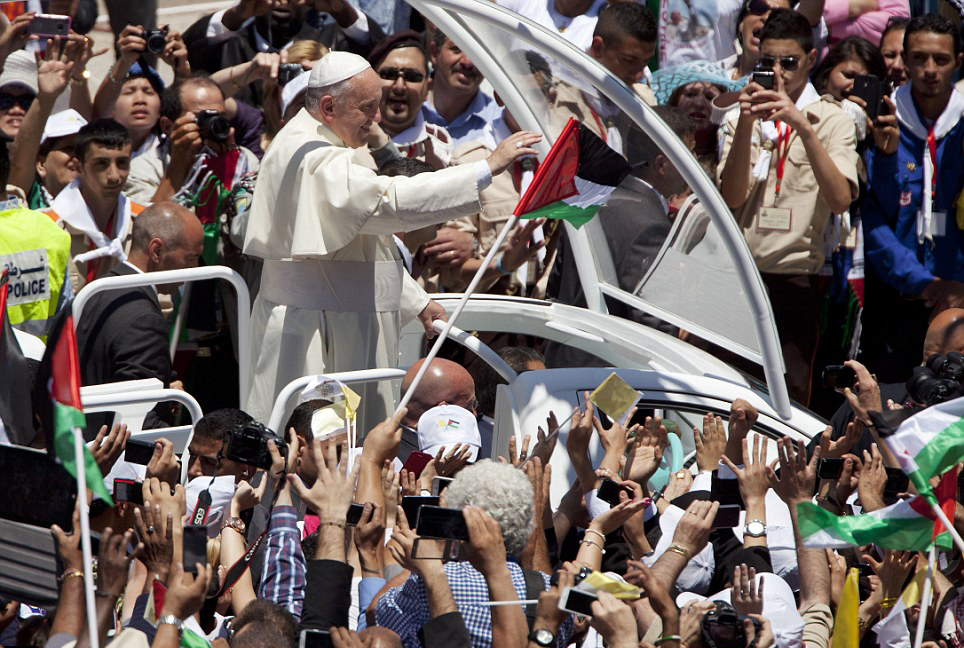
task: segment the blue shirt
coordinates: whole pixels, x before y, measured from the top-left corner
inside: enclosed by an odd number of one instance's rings
[[[868,152],[867,160],[870,182],[867,195],[860,208],[865,238],[865,258],[880,278],[904,294],[919,295],[934,278],[964,281],[964,233],[958,228],[956,202],[964,184],[961,169],[964,157],[964,119],[937,143],[936,152],[937,183],[933,203],[933,219],[944,218],[938,212],[947,213],[943,224],[943,235],[935,235],[932,242],[917,243],[917,211],[922,208],[923,190],[923,163],[927,142],[916,137],[905,128],[901,128],[898,149],[894,155],[884,155],[875,148]]]
[[[474,98],[463,113],[450,122],[446,121],[427,101],[424,105],[424,113],[426,120],[430,123],[444,127],[453,139],[453,150],[457,149],[465,143],[473,141],[484,141],[482,138],[488,124],[498,118],[502,113],[502,108],[489,96],[478,89]]]
[[[431,618],[426,587],[419,576],[414,574],[401,586],[392,588],[381,597],[376,604],[375,612],[376,624],[397,632],[406,648],[422,648],[417,636],[418,629]],[[491,614],[489,608],[476,604],[489,602],[488,589],[483,575],[467,562],[446,562],[444,567],[456,605],[465,622],[474,648],[492,648]],[[508,561],[508,567],[519,600],[526,600],[526,588],[523,570],[511,556]],[[569,644],[573,629],[572,617],[568,616],[560,627],[556,644],[559,648],[563,648]],[[549,576],[543,573],[546,590],[549,586]]]

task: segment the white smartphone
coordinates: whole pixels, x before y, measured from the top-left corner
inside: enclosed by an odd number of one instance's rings
[[[566,587],[559,598],[558,609],[575,614],[591,617],[592,615],[591,604],[598,599],[594,594],[571,587]]]
[[[432,487],[432,495],[436,497],[453,481],[453,478],[437,476],[433,478]]]

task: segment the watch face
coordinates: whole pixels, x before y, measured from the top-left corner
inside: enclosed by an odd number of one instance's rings
[[[534,632],[535,637],[535,641],[541,646],[550,646],[554,642],[554,638],[553,634],[549,631],[545,629],[539,629]]]
[[[764,535],[766,532],[766,528],[761,522],[757,521],[752,521],[746,525],[745,534],[750,536],[757,537]]]

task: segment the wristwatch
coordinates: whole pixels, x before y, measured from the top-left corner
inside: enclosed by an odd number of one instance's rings
[[[528,640],[535,643],[539,646],[544,647],[552,646],[555,642],[555,635],[550,631],[546,629],[535,629],[528,635]]]
[[[241,518],[237,517],[229,517],[222,523],[221,528],[223,530],[229,527],[244,536],[246,535],[246,526]]]
[[[166,624],[175,626],[180,636],[183,630],[183,620],[178,618],[171,614],[161,616],[158,620],[158,626]]]
[[[754,519],[747,523],[744,528],[743,532],[745,537],[746,536],[757,538],[762,537],[766,537],[767,533],[767,527],[762,521]]]

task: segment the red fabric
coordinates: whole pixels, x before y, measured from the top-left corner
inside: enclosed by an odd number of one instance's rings
[[[956,507],[957,487],[957,476],[958,470],[956,467],[944,474],[934,492],[938,500],[940,507],[949,520],[953,521]],[[942,522],[938,519],[936,519],[932,540],[942,533],[946,530]]]
[[[68,315],[54,349],[51,366],[52,376],[52,382],[50,389],[52,398],[59,403],[81,410],[82,406],[79,389],[81,384],[81,379],[74,326],[72,316]]]
[[[241,154],[240,149],[234,148],[224,153],[206,160],[205,165],[217,178],[226,190],[230,190],[233,185],[236,167]],[[210,185],[199,194],[195,211],[202,225],[212,223],[216,221],[220,187],[215,183]]]
[[[320,525],[320,521],[318,517],[314,515],[306,515],[304,519],[303,534],[303,538],[308,536],[318,529]]]
[[[514,215],[519,216],[577,194],[574,181],[579,165],[580,149],[577,122],[571,117],[559,137],[551,148],[544,161],[539,165],[532,182],[514,211]]]

